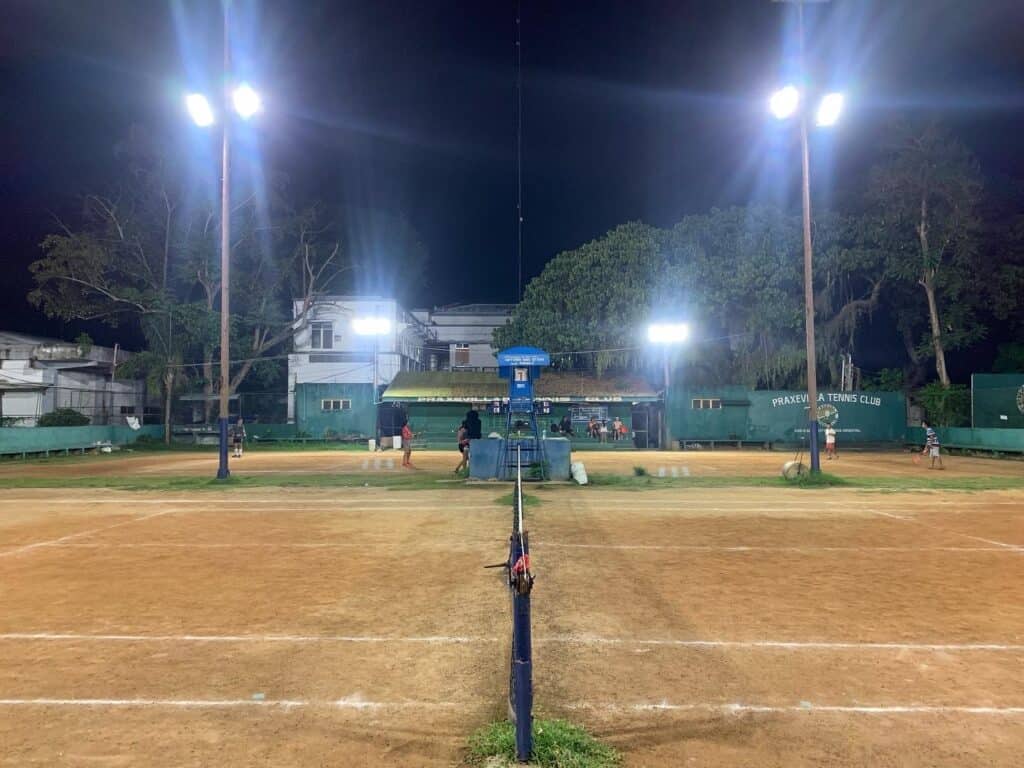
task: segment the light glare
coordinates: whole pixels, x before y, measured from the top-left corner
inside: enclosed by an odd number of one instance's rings
[[[262,102],[259,93],[246,83],[243,83],[234,89],[232,96],[233,104],[236,112],[244,119],[248,119],[262,110]]]
[[[842,110],[844,102],[844,94],[835,92],[826,94],[819,105],[816,117],[816,122],[818,126],[833,126],[838,120]]]
[[[385,335],[390,332],[390,320],[385,317],[363,317],[359,318],[354,318],[352,322],[353,329],[356,334],[364,336]]]
[[[690,331],[689,325],[685,323],[669,323],[667,324],[652,324],[648,326],[648,339],[651,343],[660,344],[684,343],[689,337]]]
[[[214,117],[212,109],[209,102],[205,96],[199,93],[191,93],[186,96],[186,106],[190,116],[194,123],[200,127],[208,127],[214,123]]]
[[[793,115],[796,111],[799,105],[800,99],[800,92],[794,85],[788,85],[772,94],[769,104],[772,114],[779,119],[785,119]]]

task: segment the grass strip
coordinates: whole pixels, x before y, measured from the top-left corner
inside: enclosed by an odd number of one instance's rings
[[[582,728],[563,720],[533,719],[534,750],[529,765],[544,768],[614,768],[621,765],[621,757],[614,749],[598,741]],[[484,726],[471,735],[469,742],[469,764],[489,768],[503,768],[520,765],[515,758],[515,738],[514,727],[510,722],[504,721]]]

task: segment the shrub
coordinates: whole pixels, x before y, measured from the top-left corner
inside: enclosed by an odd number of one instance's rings
[[[952,385],[946,389],[940,382],[932,382],[916,392],[915,398],[925,410],[926,419],[930,425],[947,427],[968,426],[970,417],[970,391],[965,385]]]
[[[648,472],[645,467],[637,465],[633,467],[633,472],[634,476],[640,477],[647,476]]]
[[[41,416],[38,421],[38,426],[43,427],[66,427],[87,426],[91,423],[88,417],[73,409],[67,408],[59,408],[52,412]]]

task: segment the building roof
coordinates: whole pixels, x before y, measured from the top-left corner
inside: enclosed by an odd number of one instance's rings
[[[429,313],[431,315],[495,315],[506,316],[511,314],[516,308],[517,304],[477,303],[469,303],[467,304],[455,304],[435,307],[431,310],[419,309],[413,311]]]
[[[383,395],[383,400],[391,402],[446,402],[469,403],[507,399],[509,383],[493,372],[443,371],[399,372]],[[560,402],[636,402],[658,400],[657,393],[640,377],[627,374],[606,374],[601,377],[544,370],[535,388],[537,398]]]

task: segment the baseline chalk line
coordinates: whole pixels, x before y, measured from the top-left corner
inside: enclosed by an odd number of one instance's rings
[[[577,645],[656,646],[703,649],[728,648],[747,649],[869,651],[990,652],[1024,653],[1024,644],[993,643],[989,642],[965,643],[806,641],[773,640],[753,641],[708,639],[637,638],[582,635],[552,635],[533,637],[534,643]],[[500,642],[498,637],[472,636],[414,636],[243,634],[216,635],[208,634],[102,634],[59,632],[22,632],[18,633],[0,633],[0,641],[166,643],[280,643],[309,644],[313,643],[462,645]]]
[[[12,556],[40,548],[51,547],[59,547],[69,541],[107,531],[116,528],[136,523],[178,511],[173,509],[169,509],[133,518],[103,527],[82,531],[52,540],[37,542],[6,551],[0,553],[0,558]]]
[[[332,700],[274,699],[173,699],[139,698],[0,698],[0,707],[72,707],[95,708],[168,708],[191,709],[218,709],[247,707],[286,710],[301,708],[319,708],[361,711],[368,710],[407,709],[446,709],[467,707],[471,705],[448,702],[408,701],[368,701],[356,696]]]
[[[764,713],[807,713],[885,715],[942,715],[953,714],[999,716],[1024,716],[1024,706],[1011,706],[1003,707],[956,705],[883,705],[875,706],[853,705],[818,705],[808,702],[803,702],[797,705],[768,705],[737,703],[714,704],[710,703],[692,703],[676,704],[662,701],[658,703],[638,703],[630,704],[582,702],[566,705],[566,709],[575,710],[602,711],[618,713],[684,712],[697,711],[725,714]]]

